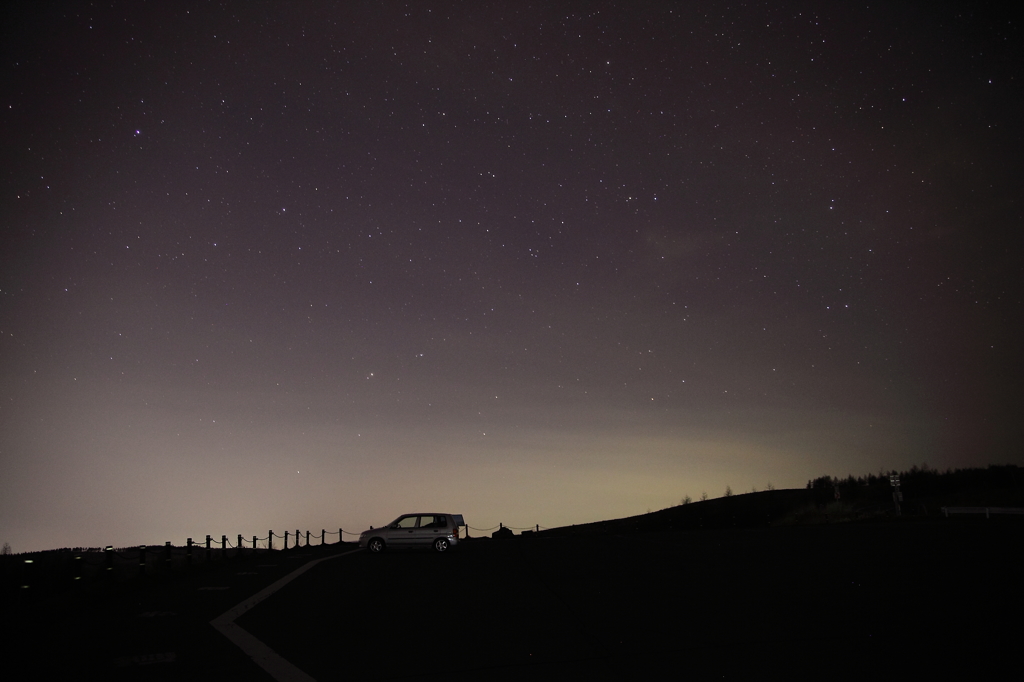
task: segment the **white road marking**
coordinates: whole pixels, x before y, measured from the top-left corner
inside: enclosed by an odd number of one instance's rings
[[[320,562],[355,553],[362,550],[356,549],[309,562],[234,607],[210,622],[212,626],[230,640],[278,682],[316,682],[313,678],[283,658],[258,639],[243,629],[234,622],[237,618]]]

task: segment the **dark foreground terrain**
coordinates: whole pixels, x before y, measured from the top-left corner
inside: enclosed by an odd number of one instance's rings
[[[1020,559],[1024,526],[1020,519],[911,519],[755,529],[547,535],[466,542],[452,553],[356,553],[322,562],[239,618],[239,625],[316,680],[453,679],[457,680],[739,678],[769,675],[800,679],[945,675],[965,667],[978,679],[1018,664],[1022,598]],[[140,579],[63,595],[5,615],[7,662],[29,661],[33,674],[19,679],[270,680],[270,676],[209,625],[209,621],[306,562],[353,549],[349,544],[275,552],[166,578]]]

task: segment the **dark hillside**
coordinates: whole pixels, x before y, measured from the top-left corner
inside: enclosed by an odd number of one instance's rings
[[[711,529],[749,528],[812,523],[832,523],[894,517],[893,487],[887,474],[842,479],[825,476],[809,481],[806,489],[768,490],[694,502],[636,516],[546,530],[544,534],[578,533],[582,534]],[[986,468],[963,469],[941,472],[924,467],[898,473],[903,497],[900,507],[901,516],[923,517],[943,515],[942,507],[953,506],[1024,507],[1024,470],[1014,465],[994,465]]]
[[[617,533],[631,531],[657,531],[768,527],[796,509],[815,504],[825,504],[827,495],[823,491],[802,489],[786,489],[757,492],[695,502],[637,516],[559,528],[543,531],[545,535],[575,533],[585,534],[598,533]]]

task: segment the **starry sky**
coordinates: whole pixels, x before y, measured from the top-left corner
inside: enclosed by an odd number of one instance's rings
[[[1021,314],[1022,40],[1020,18],[952,3],[521,2],[368,3],[176,2],[27,3],[3,10],[0,191],[0,536],[17,551],[69,546],[128,545],[299,529],[358,531],[412,511],[462,512],[471,526],[550,527],[643,513],[707,495],[802,486],[812,477],[895,469],[1021,463]]]

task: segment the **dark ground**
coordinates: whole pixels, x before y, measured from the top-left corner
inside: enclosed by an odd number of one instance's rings
[[[321,563],[240,618],[237,623],[317,680],[428,679],[659,679],[665,676],[714,679],[777,675],[800,679],[939,675],[964,666],[982,679],[1018,662],[1021,605],[1020,562],[1024,525],[1019,518],[933,518],[752,529],[519,537],[509,540],[474,540],[445,555],[408,552],[371,556],[364,552]],[[211,619],[308,561],[352,548],[330,544],[226,562],[183,574],[95,586],[30,605],[14,621],[4,644],[14,646],[5,660],[30,659],[36,679],[165,679],[256,680],[271,679],[208,624]]]

